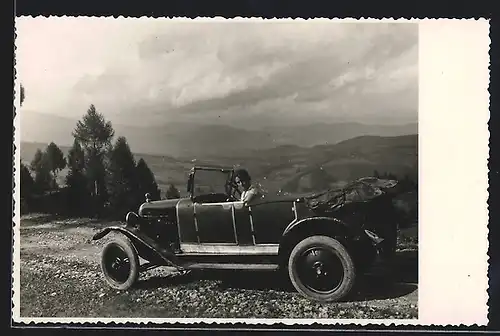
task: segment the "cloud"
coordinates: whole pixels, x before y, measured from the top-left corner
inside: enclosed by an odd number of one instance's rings
[[[313,121],[323,122],[341,118],[361,119],[378,113],[382,115],[398,110],[401,120],[416,119],[418,84],[418,28],[416,24],[396,23],[336,23],[325,21],[238,22],[129,19],[44,19],[22,18],[16,23],[18,37],[16,41],[19,77],[26,88],[27,96],[24,106],[44,112],[80,116],[91,102],[107,116],[129,124],[152,124],[174,120],[239,123],[251,120],[257,126],[274,120],[302,122],[305,115]]]

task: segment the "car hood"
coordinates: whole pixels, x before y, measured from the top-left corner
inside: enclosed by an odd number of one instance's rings
[[[167,199],[165,200],[151,201],[142,204],[139,209],[139,216],[157,216],[166,215],[165,211],[172,208],[175,208],[181,199]]]

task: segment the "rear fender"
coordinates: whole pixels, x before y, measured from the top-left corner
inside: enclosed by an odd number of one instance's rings
[[[153,258],[165,263],[169,266],[175,267],[182,270],[181,264],[173,252],[162,247],[151,239],[143,234],[142,234],[132,227],[111,226],[104,229],[93,236],[94,241],[102,239],[111,232],[117,232],[124,235],[131,240],[134,246],[142,258],[149,260]]]
[[[363,251],[371,250],[372,245],[371,242],[361,228],[355,225],[350,225],[339,219],[332,217],[310,217],[291,223],[284,231],[280,245],[279,252],[280,258],[285,264],[289,254],[295,245],[301,240],[309,236],[316,235],[327,235],[338,239],[353,253],[357,256]]]
[[[349,235],[355,235],[357,230],[354,226],[346,224],[346,223],[336,218],[332,217],[325,217],[312,217],[299,220],[288,225],[288,226],[283,233],[283,237],[287,236],[291,232],[297,230],[298,228],[315,227],[324,225],[327,230]]]

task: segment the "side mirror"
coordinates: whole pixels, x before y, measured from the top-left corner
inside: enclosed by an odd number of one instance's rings
[[[148,204],[151,200],[151,194],[150,193],[146,193],[145,196],[146,201]]]

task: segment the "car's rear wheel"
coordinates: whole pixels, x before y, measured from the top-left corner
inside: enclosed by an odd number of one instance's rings
[[[139,260],[137,252],[130,240],[126,237],[117,237],[106,244],[102,252],[101,259],[101,267],[106,281],[112,288],[120,290],[127,290],[135,283],[139,275]]]
[[[338,301],[346,296],[352,288],[356,277],[356,270],[354,262],[348,251],[344,245],[336,239],[326,236],[311,236],[299,242],[292,250],[289,257],[288,266],[288,271],[291,282],[298,292],[311,299],[324,302]]]

